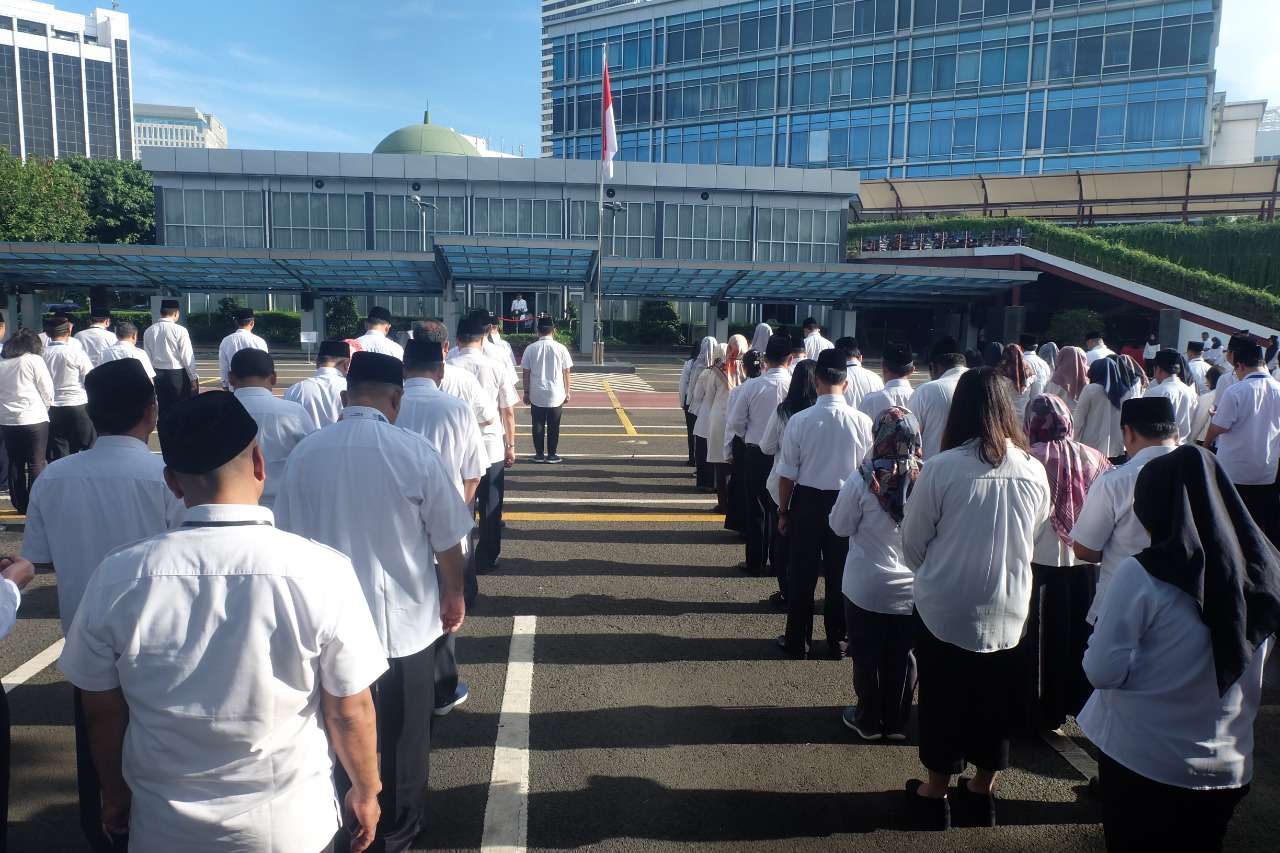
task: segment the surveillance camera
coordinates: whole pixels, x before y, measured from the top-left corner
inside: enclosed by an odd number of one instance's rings
[[[421,199],[419,195],[413,195],[411,198],[412,202],[416,203],[420,203]]]

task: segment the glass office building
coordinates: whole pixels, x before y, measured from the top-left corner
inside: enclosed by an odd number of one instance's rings
[[[638,161],[857,169],[864,178],[1026,174],[1179,166],[1207,161],[1221,0],[757,0],[734,4],[702,0],[602,0],[544,0],[542,156],[572,159],[599,158],[601,112],[601,46],[607,43],[622,159]]]
[[[59,11],[49,4],[19,0],[0,0],[0,146],[17,156],[57,157],[74,154],[106,159],[131,158],[134,151],[128,15],[99,8],[88,15]]]

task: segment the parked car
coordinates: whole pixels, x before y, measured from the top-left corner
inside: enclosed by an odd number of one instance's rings
[[[79,312],[83,309],[77,303],[69,302],[60,302],[50,303],[45,306],[46,313],[71,312]]]

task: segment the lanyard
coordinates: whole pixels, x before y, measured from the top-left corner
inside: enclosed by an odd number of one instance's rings
[[[390,423],[387,418],[380,413],[375,411],[360,411],[350,410],[342,413],[339,420],[346,420],[369,419],[384,423]]]

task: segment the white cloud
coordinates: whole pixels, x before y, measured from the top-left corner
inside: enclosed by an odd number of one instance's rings
[[[1275,27],[1280,21],[1280,5],[1274,0],[1223,0],[1222,25],[1216,58],[1217,72],[1216,90],[1226,92],[1230,101],[1268,99],[1270,107],[1280,107],[1280,53],[1275,50]]]

